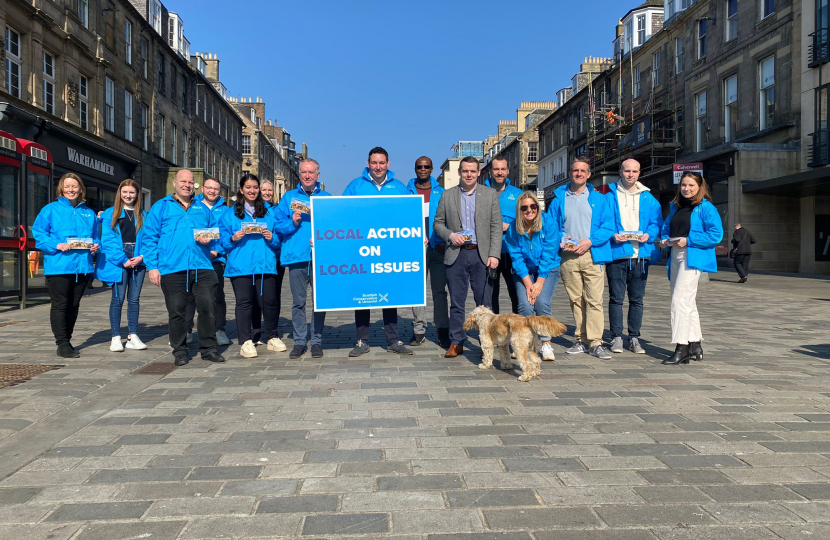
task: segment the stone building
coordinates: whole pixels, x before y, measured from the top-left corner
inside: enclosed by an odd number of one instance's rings
[[[460,180],[460,176],[458,171],[462,158],[469,156],[476,157],[481,163],[483,160],[485,143],[480,141],[459,141],[452,146],[452,156],[446,159],[440,167],[441,172],[435,180],[446,190],[459,184]],[[480,182],[484,178],[480,176]]]

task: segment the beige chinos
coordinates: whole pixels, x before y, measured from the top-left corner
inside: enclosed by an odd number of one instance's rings
[[[601,345],[604,326],[603,297],[604,289],[604,276],[603,265],[594,264],[590,249],[580,256],[570,252],[561,251],[562,259],[560,268],[562,281],[568,295],[575,323],[575,337],[577,341],[592,347]]]

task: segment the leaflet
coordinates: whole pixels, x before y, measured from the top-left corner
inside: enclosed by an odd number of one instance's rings
[[[263,234],[267,229],[267,225],[263,222],[241,222],[241,229],[246,235],[251,234]]]
[[[201,240],[215,240],[220,238],[218,226],[211,228],[193,228],[194,239],[198,241]]]
[[[618,234],[626,241],[639,241],[639,238],[643,235],[643,231],[620,231]]]
[[[300,211],[301,213],[310,214],[310,208],[308,204],[304,201],[293,197],[290,205],[290,209],[296,211]]]
[[[566,251],[574,251],[578,247],[579,243],[575,240],[568,236],[565,236],[562,241],[560,247]]]
[[[92,238],[80,237],[68,237],[67,241],[70,250],[74,250],[91,249],[94,244]]]
[[[470,230],[463,230],[458,233],[461,235],[465,242],[471,242],[473,237],[473,232]]]

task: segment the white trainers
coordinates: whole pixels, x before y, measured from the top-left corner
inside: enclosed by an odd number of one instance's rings
[[[230,341],[226,334],[224,330],[217,330],[215,334],[216,340],[217,340],[217,344],[221,346],[228,345],[230,344]]]
[[[257,352],[256,347],[250,339],[241,346],[240,351],[240,355],[246,358],[253,358],[258,356]]]
[[[131,334],[128,338],[126,345],[126,349],[141,350],[146,350],[147,346],[141,341],[137,335]]]
[[[287,350],[287,346],[278,338],[276,337],[270,339],[267,344],[267,349],[270,351],[279,352],[283,352]]]
[[[540,352],[543,361],[555,361],[555,355],[551,344],[548,342],[542,345]]]
[[[194,333],[187,333],[186,338],[186,344],[190,344],[194,342],[197,338],[195,336],[197,335]]]
[[[110,347],[110,351],[115,352],[123,352],[124,350],[120,336],[116,336],[118,337],[113,337],[111,343]]]

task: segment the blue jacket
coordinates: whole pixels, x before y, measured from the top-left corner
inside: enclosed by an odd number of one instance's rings
[[[687,267],[706,272],[713,273],[717,272],[717,264],[715,248],[723,238],[723,230],[721,218],[715,206],[705,198],[699,205],[692,210],[690,222],[690,232],[687,238]],[[661,232],[661,239],[668,239],[670,235],[670,223],[677,210],[677,204],[673,202],[670,206],[670,211],[663,224]],[[667,268],[670,269],[671,257],[667,261]]]
[[[312,260],[310,241],[312,236],[311,219],[310,215],[303,213],[299,225],[295,225],[293,221],[294,212],[290,207],[293,198],[302,200],[310,204],[310,197],[301,186],[296,189],[283,195],[278,205],[271,207],[270,211],[275,220],[275,230],[279,234],[282,245],[280,256],[280,261],[283,266],[291,264],[308,262]],[[313,197],[322,196],[331,196],[331,194],[320,189],[320,183],[318,182],[312,194]]]
[[[94,272],[92,253],[88,250],[78,250],[58,251],[57,244],[66,243],[69,237],[97,239],[97,220],[94,212],[82,202],[73,207],[69,200],[64,197],[60,197],[55,201],[46,205],[37,216],[32,227],[32,234],[36,241],[36,248],[44,253],[44,275],[75,274],[85,274]]]
[[[219,227],[215,219],[219,212],[213,212],[201,202],[193,201],[186,212],[183,207],[171,194],[159,200],[152,207],[142,228],[142,250],[140,254],[144,256],[144,262],[148,270],[159,270],[162,275],[191,270],[213,270],[210,251],[220,249],[217,239],[205,245],[197,242],[194,237],[193,229],[202,228]]]
[[[115,228],[111,228],[114,207],[110,207],[102,213],[98,223],[100,250],[96,258],[95,278],[109,285],[121,281],[124,267],[123,266],[128,259],[123,250],[123,241],[120,229],[120,225],[116,224]],[[140,255],[142,238],[141,230],[137,230],[136,235],[136,243],[134,252],[136,256]],[[119,219],[124,218],[126,213],[123,207]],[[146,219],[147,213],[142,211],[142,217]]]
[[[219,222],[221,250],[228,255],[224,276],[229,277],[262,274],[276,274],[277,268],[276,251],[280,245],[279,235],[274,232],[276,222],[274,214],[268,210],[263,218],[253,218],[246,214],[244,219],[238,218],[235,213],[235,209],[229,207],[229,211],[223,212]],[[242,222],[264,222],[268,230],[273,233],[271,242],[266,241],[262,235],[256,234],[246,235],[237,242],[232,242],[231,237],[240,230]]]
[[[604,264],[613,261],[610,242],[615,232],[614,227],[614,217],[604,195],[594,189],[593,185],[589,183],[585,186],[589,191],[589,202],[592,208],[592,214],[590,238],[592,243],[591,252],[594,264]],[[554,197],[547,211],[557,222],[560,232],[564,230],[565,203],[566,191],[569,187],[568,183],[555,190]]]
[[[548,215],[542,214],[542,230],[537,232],[530,238],[527,233],[519,235],[515,222],[509,227],[506,237],[506,242],[511,259],[514,273],[520,278],[528,276],[530,272],[536,273],[540,278],[547,278],[551,271],[559,267],[561,262],[559,251],[562,234],[555,219]]]
[[[519,188],[511,185],[509,177],[505,181],[506,186],[499,196],[499,201],[503,223],[513,224],[516,219],[517,202],[523,191]],[[507,245],[503,241],[501,253],[508,253]],[[492,187],[491,183],[491,179],[487,179],[484,183],[487,187]]]
[[[227,202],[220,196],[210,210],[213,214],[214,226],[218,226],[222,216],[227,212],[233,212],[232,208],[224,204]],[[226,263],[226,254],[222,251],[221,242],[217,242],[213,250],[219,252],[218,257],[211,259],[214,262]],[[204,198],[203,194],[199,194],[194,199],[195,202],[201,202],[204,204]]]
[[[370,170],[366,166],[361,176],[351,181],[343,192],[343,196],[368,195],[368,196],[387,195],[409,195],[411,194],[403,183],[396,179],[393,171],[387,171],[386,181],[379,188],[371,177]]]
[[[661,206],[655,197],[648,191],[642,191],[639,196],[639,230],[648,235],[650,239],[645,243],[639,243],[638,258],[650,261],[655,253],[654,243],[658,239],[663,222]],[[624,230],[621,221],[621,215],[619,209],[619,199],[617,193],[617,183],[607,184],[610,191],[606,194],[610,208],[614,216],[616,229],[615,234]],[[633,245],[629,242],[617,243],[612,236],[610,240],[613,260],[633,257],[634,252]],[[660,253],[657,249],[658,261]]]
[[[434,248],[438,245],[445,242],[438,235],[434,233],[433,227],[435,215],[437,210],[441,195],[444,191],[444,188],[440,186],[434,178],[430,177],[431,190],[429,206],[428,233],[430,241],[429,243],[430,247]],[[416,187],[417,178],[413,178],[408,182],[407,189],[410,194],[418,194]]]

